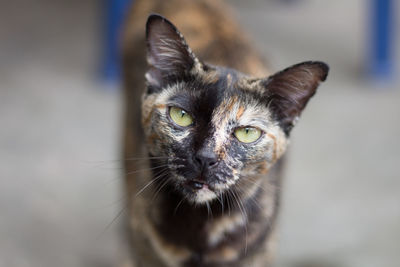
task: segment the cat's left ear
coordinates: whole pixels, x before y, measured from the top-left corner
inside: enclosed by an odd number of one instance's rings
[[[317,88],[320,82],[325,80],[328,74],[329,66],[322,62],[310,61],[297,64],[273,75],[266,79],[262,83],[266,90],[265,91],[269,107],[278,121],[285,133],[289,135],[290,131],[297,121],[302,111],[311,97],[315,94]]]
[[[188,72],[193,68],[195,64],[199,62],[187,44],[183,36],[173,24],[165,18],[159,15],[153,14],[148,17],[146,26],[147,58],[150,68],[146,75],[147,82],[152,86],[161,87],[170,80],[180,76],[186,72]]]

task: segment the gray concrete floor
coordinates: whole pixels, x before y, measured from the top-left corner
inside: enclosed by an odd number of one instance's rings
[[[101,17],[97,1],[37,1],[20,0],[3,3],[0,13],[0,267],[29,267],[114,266],[118,255],[118,221],[106,228],[121,209],[119,157],[121,98],[115,87],[102,84],[95,74],[99,63]],[[231,2],[237,9],[238,18],[253,37],[257,45],[274,68],[278,69],[303,60],[316,59],[327,61],[331,67],[329,78],[309,104],[293,134],[289,163],[283,191],[283,204],[279,225],[280,240],[278,245],[277,266],[288,267],[398,267],[400,260],[400,141],[400,83],[382,84],[363,78],[362,69],[364,64],[366,11],[365,1],[329,1],[303,0],[288,6],[275,1],[235,1]]]

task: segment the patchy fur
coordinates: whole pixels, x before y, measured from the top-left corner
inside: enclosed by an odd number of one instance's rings
[[[321,81],[325,80],[328,70],[328,66],[321,62],[304,62],[269,76],[260,58],[240,30],[229,17],[220,1],[208,0],[200,1],[172,0],[166,5],[161,1],[142,1],[138,0],[131,14],[135,21],[128,22],[125,32],[124,57],[125,90],[126,106],[125,157],[144,157],[142,161],[127,161],[125,167],[127,171],[126,179],[134,262],[139,266],[153,267],[173,266],[178,267],[269,266],[272,252],[274,225],[278,209],[282,162],[283,156],[289,142],[290,131]],[[251,143],[240,142],[235,136],[235,128],[250,127],[259,129],[262,135]],[[171,106],[183,110],[193,118],[192,124],[182,127],[175,122],[169,114]],[[187,32],[189,43],[172,23],[160,15],[152,15],[147,19],[146,36],[142,31],[144,23],[143,15],[151,11],[170,15]]]

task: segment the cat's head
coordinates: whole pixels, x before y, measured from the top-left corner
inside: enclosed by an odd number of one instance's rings
[[[168,169],[164,176],[173,187],[192,203],[202,203],[213,200],[228,190],[235,190],[243,180],[248,179],[255,184],[283,154],[286,148],[290,132],[308,101],[314,94],[320,82],[325,80],[328,72],[328,66],[321,62],[306,62],[295,65],[266,78],[257,79],[228,68],[209,65],[200,61],[187,45],[183,37],[172,23],[158,15],[150,15],[146,27],[147,46],[149,69],[146,74],[147,88],[143,96],[142,113],[142,121],[150,155],[165,159],[156,161],[158,165],[167,165]]]

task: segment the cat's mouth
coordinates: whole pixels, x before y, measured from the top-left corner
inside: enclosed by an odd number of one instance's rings
[[[195,179],[193,180],[189,180],[185,185],[192,190],[194,190],[194,191],[203,189],[206,190],[210,190],[211,188],[211,186],[207,183],[201,180]]]
[[[208,183],[202,180],[197,179],[193,179],[186,182],[184,185],[188,190],[192,192],[193,196],[193,200],[198,203],[204,203],[211,200],[216,198],[217,194],[215,193],[215,189]]]

